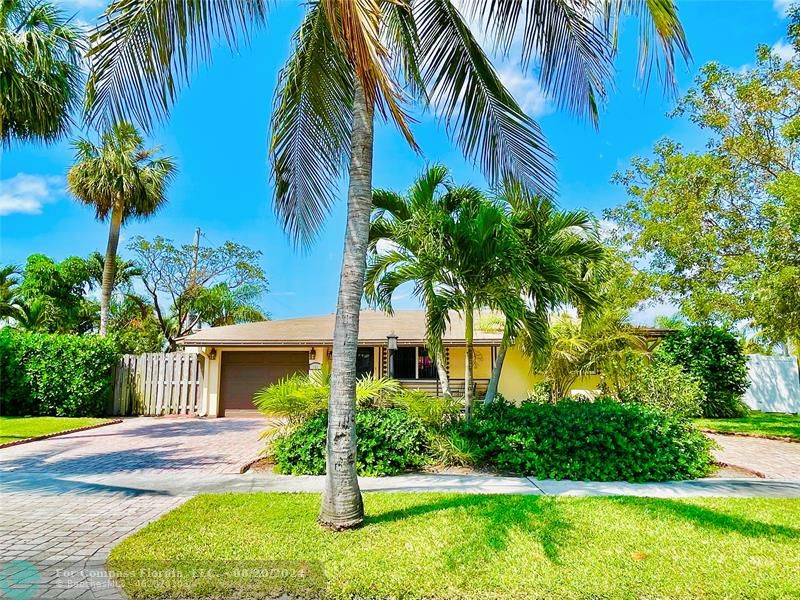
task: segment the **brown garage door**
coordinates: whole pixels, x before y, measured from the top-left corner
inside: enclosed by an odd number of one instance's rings
[[[308,352],[270,351],[261,352],[224,352],[222,356],[221,397],[223,410],[255,409],[252,398],[256,391],[288,375],[308,372]]]

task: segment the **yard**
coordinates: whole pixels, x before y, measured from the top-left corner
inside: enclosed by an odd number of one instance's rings
[[[4,444],[25,439],[52,434],[103,423],[109,422],[109,419],[95,418],[41,417],[12,417],[2,416],[0,420],[0,444]]]
[[[739,433],[759,437],[780,437],[800,440],[800,416],[796,415],[775,413],[764,413],[756,411],[752,411],[749,416],[743,418],[717,419],[696,419],[695,423],[699,428],[722,433]]]
[[[319,495],[262,493],[199,496],[145,528],[112,551],[109,565],[126,591],[135,598],[179,598],[289,595],[335,597],[671,597],[800,597],[800,501],[783,499],[704,499],[678,500],[612,497],[601,498],[379,493],[365,494],[366,523],[362,529],[335,534],[321,529],[315,521],[319,505]],[[154,568],[170,575],[156,577]]]

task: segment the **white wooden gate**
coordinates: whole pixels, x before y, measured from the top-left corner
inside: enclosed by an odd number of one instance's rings
[[[117,415],[128,415],[133,414],[155,416],[170,414],[179,415],[190,415],[199,413],[202,390],[202,372],[199,356],[193,353],[173,352],[175,353],[150,353],[139,355],[125,355],[121,358],[116,370],[114,396],[113,413]]]

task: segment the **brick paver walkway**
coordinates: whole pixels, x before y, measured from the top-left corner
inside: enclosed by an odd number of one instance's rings
[[[720,445],[720,449],[713,451],[717,460],[724,463],[757,471],[772,479],[785,479],[800,480],[800,443],[785,442],[742,436],[707,434]]]
[[[104,566],[109,551],[121,539],[185,501],[191,493],[174,493],[111,483],[123,473],[130,477],[186,477],[187,473],[205,474],[238,473],[241,466],[257,457],[264,444],[258,438],[265,425],[262,419],[170,419],[136,418],[118,424],[0,450],[0,597],[41,598],[120,598],[120,591],[110,582]],[[33,585],[25,595],[8,593],[9,582],[14,583],[14,591]]]

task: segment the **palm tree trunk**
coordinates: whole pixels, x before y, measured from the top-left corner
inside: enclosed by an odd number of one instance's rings
[[[123,203],[121,198],[118,196],[114,203],[112,210],[108,240],[103,269],[101,289],[100,306],[100,336],[106,336],[108,331],[109,309],[111,295],[113,290],[116,271],[116,258],[123,214]]]
[[[465,403],[465,415],[467,422],[471,419],[473,395],[472,387],[473,383],[474,350],[473,345],[474,326],[473,321],[473,312],[471,303],[468,303],[466,307],[464,319],[465,319],[465,344],[466,348],[465,355],[465,387],[464,391]]]
[[[444,364],[444,360],[439,357],[436,357],[435,362],[442,394],[444,396],[450,397],[451,393],[449,387],[449,380],[446,365]]]
[[[356,359],[359,325],[359,313],[362,299],[372,199],[373,109],[368,103],[362,87],[357,80],[354,99],[346,231],[334,334],[326,454],[326,477],[319,520],[322,525],[337,530],[357,527],[363,523],[363,502],[355,469],[356,449],[355,418]]]
[[[504,361],[508,348],[505,340],[504,339],[498,351],[484,401],[484,405],[488,405],[492,403],[496,395]]]

